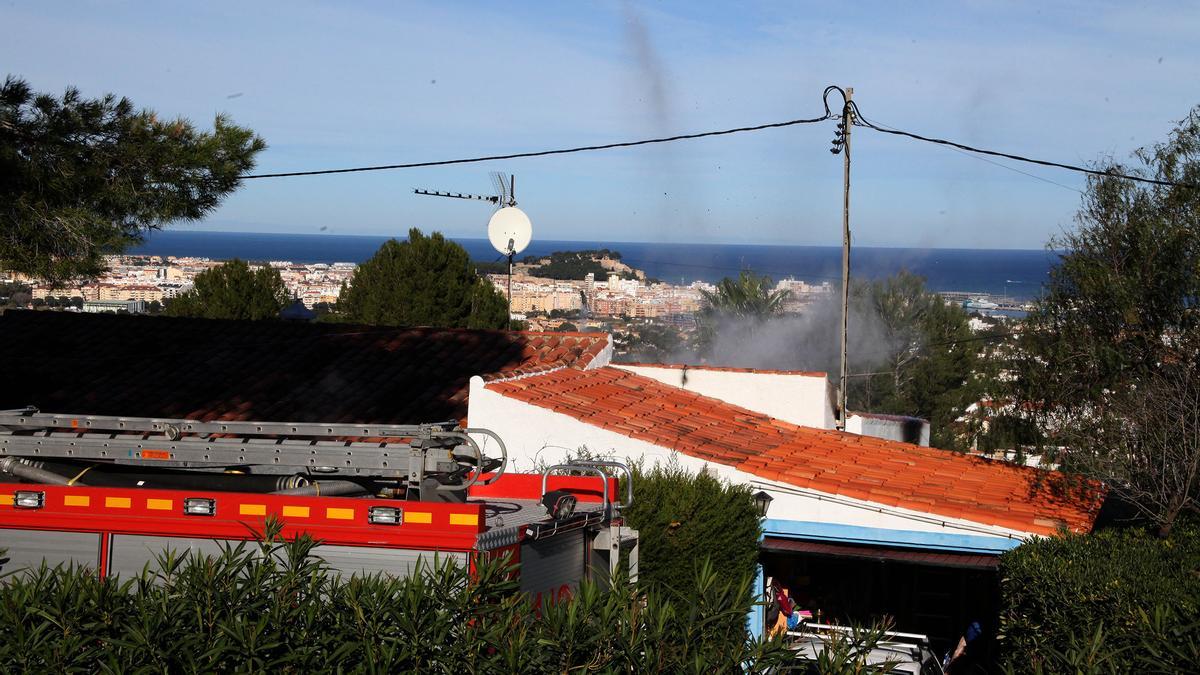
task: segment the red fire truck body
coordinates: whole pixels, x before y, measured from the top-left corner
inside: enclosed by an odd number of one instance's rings
[[[312,552],[339,573],[409,575],[418,564],[448,559],[470,567],[482,556],[507,555],[520,564],[521,590],[535,595],[569,592],[583,579],[607,580],[615,570],[622,548],[630,549],[631,575],[636,575],[636,532],[622,525],[619,502],[617,482],[600,463],[552,467],[542,474],[503,474],[503,460],[490,466],[463,429],[447,430],[444,444],[417,441],[386,436],[373,445],[330,424],[318,437],[308,426],[291,425],[307,439],[292,448],[280,437],[266,438],[254,425],[278,432],[276,427],[250,422],[210,429],[197,422],[45,416],[27,410],[0,414],[0,505],[0,574],[45,564],[74,563],[91,567],[102,576],[136,576],[166,550],[219,554],[223,543],[257,539],[269,517],[281,524],[283,538],[306,533],[319,542]],[[337,447],[359,448],[386,449],[409,460],[397,471],[358,467],[353,457],[332,482],[326,472],[284,476],[290,488],[247,492],[248,476],[275,476],[305,463],[302,459]],[[238,468],[211,453],[196,455],[190,441],[242,447]],[[282,459],[262,474],[244,460],[271,445]],[[336,488],[343,483],[360,488],[334,496],[320,496],[320,485]],[[159,489],[153,485],[191,480],[203,486]],[[127,482],[128,486],[91,486],[87,483]],[[257,432],[245,438],[237,435],[247,427]]]

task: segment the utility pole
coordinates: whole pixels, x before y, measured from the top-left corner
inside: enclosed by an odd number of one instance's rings
[[[839,412],[836,426],[838,430],[845,431],[847,422],[847,391],[848,387],[847,368],[847,338],[849,299],[850,255],[851,238],[849,217],[850,209],[850,174],[851,150],[850,139],[853,122],[853,109],[851,104],[853,92],[853,87],[846,87],[845,98],[841,122],[842,130],[842,150],[844,158],[843,248],[842,255],[842,321],[840,337],[840,359]]]

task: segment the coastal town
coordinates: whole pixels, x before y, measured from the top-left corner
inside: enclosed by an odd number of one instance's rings
[[[583,273],[579,279],[557,279],[538,276],[538,271],[551,262],[551,255],[514,264],[512,283],[512,318],[524,322],[533,330],[554,330],[567,323],[579,328],[603,329],[615,320],[651,320],[685,330],[692,328],[703,301],[702,291],[715,292],[716,286],[700,280],[681,286],[654,279],[612,257],[596,254],[587,260],[602,269]],[[29,285],[30,306],[101,312],[156,313],[173,299],[193,288],[195,276],[221,265],[224,261],[198,257],[147,255],[114,255],[105,257],[108,272],[97,278],[55,285],[12,272],[0,271],[0,282]],[[278,271],[290,297],[318,313],[336,305],[343,290],[352,285],[356,264],[349,262],[319,263],[297,263],[289,261],[263,261],[251,266],[268,266]],[[775,290],[788,291],[783,311],[797,313],[816,300],[833,293],[829,282],[816,284],[790,278],[777,281]],[[499,292],[508,294],[508,275],[494,272],[486,275]]]

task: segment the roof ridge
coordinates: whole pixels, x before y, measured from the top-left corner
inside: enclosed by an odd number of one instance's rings
[[[545,369],[526,372],[525,369],[507,370],[495,371],[495,374],[484,374],[480,376],[485,381],[485,386],[494,384],[498,384],[516,381],[532,377],[544,375],[563,370],[575,370],[581,372],[585,372],[575,366],[563,365],[549,367]],[[516,373],[509,377],[497,377],[498,373]]]

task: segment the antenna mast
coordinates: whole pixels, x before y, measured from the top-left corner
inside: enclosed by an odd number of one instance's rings
[[[484,201],[490,202],[500,208],[493,214],[488,226],[489,239],[496,250],[508,259],[507,277],[508,315],[511,322],[513,300],[512,289],[512,280],[515,255],[525,249],[531,239],[531,225],[529,219],[521,210],[516,208],[515,191],[515,177],[501,172],[491,172],[491,178],[497,194],[493,196],[487,196],[414,189],[414,193],[420,195]]]

